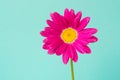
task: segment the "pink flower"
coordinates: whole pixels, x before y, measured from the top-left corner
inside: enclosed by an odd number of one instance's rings
[[[94,36],[92,35],[95,34],[97,31],[97,29],[93,28],[86,28],[86,27],[88,24],[90,20],[90,17],[86,17],[81,20],[82,12],[77,12],[79,13],[75,14],[73,9],[70,10],[70,12],[67,8],[66,10],[65,8],[64,15],[60,15],[59,13],[55,12],[50,15],[52,20],[48,20],[46,21],[48,25],[48,27],[45,27],[45,30],[40,32],[41,35],[45,37],[46,38],[42,41],[44,42],[43,49],[44,49],[48,50],[48,54],[55,54],[59,56],[60,55],[62,55],[62,59],[64,63],[64,64],[68,64],[67,63],[70,58],[75,62],[79,61],[78,60],[78,56],[77,51],[81,53],[82,54],[89,54],[91,53],[91,49],[88,46],[89,43],[92,43],[97,41],[98,39]]]

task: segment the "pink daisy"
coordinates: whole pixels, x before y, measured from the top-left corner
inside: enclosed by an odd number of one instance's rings
[[[90,17],[86,17],[82,19],[81,20],[82,12],[79,12],[75,14],[73,9],[70,10],[70,12],[67,8],[66,10],[65,8],[64,15],[60,15],[59,13],[55,12],[50,15],[52,20],[48,20],[46,21],[48,25],[48,27],[45,27],[45,30],[40,32],[41,35],[45,37],[46,38],[42,41],[44,42],[43,49],[44,49],[48,50],[48,54],[55,54],[59,56],[60,55],[62,55],[62,59],[65,65],[66,64],[67,64],[69,60],[70,59],[71,59],[75,62],[79,61],[78,60],[78,56],[77,51],[81,53],[82,54],[89,54],[91,53],[91,49],[88,46],[89,43],[92,43],[97,41],[98,39],[94,36],[92,35],[95,34],[97,31],[97,29],[93,28],[86,28],[86,27],[88,24],[90,20]]]

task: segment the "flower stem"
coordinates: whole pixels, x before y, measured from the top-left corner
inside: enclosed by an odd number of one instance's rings
[[[71,74],[72,80],[74,80],[74,70],[73,63],[72,59],[70,59],[70,63],[71,69]]]

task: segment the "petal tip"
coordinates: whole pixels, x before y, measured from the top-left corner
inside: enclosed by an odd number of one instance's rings
[[[88,17],[90,16],[86,17],[88,23],[90,21],[90,17]]]
[[[43,32],[45,31],[40,31],[39,34],[43,36]]]
[[[65,11],[69,11],[69,9],[67,8],[65,8]]]

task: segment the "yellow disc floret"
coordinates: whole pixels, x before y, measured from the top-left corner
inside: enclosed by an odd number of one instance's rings
[[[64,29],[61,34],[60,36],[62,40],[66,43],[72,43],[77,39],[78,35],[76,30],[72,28],[69,27],[69,28]]]

